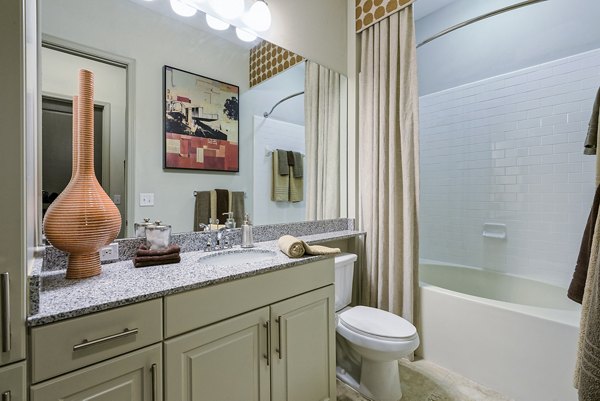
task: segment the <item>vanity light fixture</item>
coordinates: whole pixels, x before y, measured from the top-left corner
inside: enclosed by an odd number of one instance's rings
[[[242,29],[238,27],[236,27],[236,34],[238,38],[239,39],[246,42],[250,42],[254,41],[257,37],[257,35],[244,29]]]
[[[206,14],[206,21],[209,27],[213,29],[221,31],[229,28],[230,24],[219,19],[208,14]]]
[[[197,11],[196,8],[193,7],[185,3],[184,1],[180,0],[170,0],[170,3],[171,7],[175,13],[181,16],[186,17],[191,17],[195,15]]]
[[[209,3],[213,10],[221,17],[228,20],[233,20],[239,18],[244,12],[245,7],[244,0],[209,0]]]
[[[245,24],[250,28],[255,31],[260,32],[266,31],[270,28],[271,24],[271,13],[266,1],[262,0],[256,0],[247,13],[242,18]]]

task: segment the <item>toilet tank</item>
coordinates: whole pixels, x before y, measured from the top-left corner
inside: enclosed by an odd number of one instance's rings
[[[357,259],[356,254],[346,253],[341,253],[335,257],[335,308],[336,312],[342,309],[350,304],[352,300],[353,274],[354,270],[354,264]]]

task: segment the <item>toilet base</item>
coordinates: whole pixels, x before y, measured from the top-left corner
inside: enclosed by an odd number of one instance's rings
[[[359,391],[368,397],[375,401],[399,401],[402,397],[399,373],[399,365],[397,360],[387,361],[375,361],[362,357],[360,384]]]

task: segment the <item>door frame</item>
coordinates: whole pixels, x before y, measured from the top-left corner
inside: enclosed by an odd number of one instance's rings
[[[135,130],[135,97],[136,63],[134,59],[107,52],[83,45],[51,35],[42,34],[38,46],[39,53],[44,47],[92,60],[125,68],[126,72],[126,110],[125,115],[126,119],[125,134],[126,138],[125,185],[126,214],[125,219],[124,237],[133,237],[133,224],[132,219],[134,215],[135,205],[135,174],[133,166],[135,166],[135,138],[133,134]],[[103,129],[110,129],[106,122],[107,115],[110,115],[110,108],[105,108]],[[37,113],[41,114],[41,95]],[[36,240],[38,244],[42,243],[41,234]],[[38,164],[41,164],[41,151],[38,155]],[[106,103],[96,102],[96,104],[106,106]],[[39,218],[38,227],[41,227],[41,218]],[[41,142],[41,129],[38,138]],[[40,74],[41,74],[41,67],[37,66]],[[56,97],[52,94],[41,94]]]

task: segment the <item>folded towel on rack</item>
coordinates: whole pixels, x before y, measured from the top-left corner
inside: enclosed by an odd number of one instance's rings
[[[600,206],[600,187],[598,185],[593,202],[584,231],[576,264],[574,273],[567,294],[568,298],[581,304],[582,303],[588,269],[592,248],[594,230]]]
[[[277,167],[278,174],[281,175],[285,176],[289,174],[289,165],[287,151],[279,149],[273,152],[274,156],[276,153],[278,162]]]
[[[236,223],[236,227],[241,227],[244,218],[245,212],[245,193],[240,191],[231,192],[231,198],[230,196],[231,203],[231,207],[230,209],[233,213],[233,217]]]
[[[217,194],[216,190],[211,190],[210,193],[210,219],[211,225],[217,218]]]
[[[303,200],[303,192],[304,186],[302,177],[297,178],[293,172],[293,167],[288,167],[290,168],[289,181],[289,202],[299,202]]]
[[[290,166],[293,166],[293,173],[295,178],[302,178],[303,176],[303,157],[301,153],[297,152],[292,152],[293,156],[293,164],[290,164]]]
[[[228,218],[223,214],[230,212],[229,205],[229,194],[230,194],[229,190],[223,189],[215,189],[217,197],[216,202],[217,202],[216,215],[215,217],[222,223]]]
[[[600,102],[600,89],[598,89],[592,111],[592,114],[589,122],[587,135],[584,144],[584,154],[588,155],[592,155],[597,154],[597,145],[599,132]]]
[[[294,155],[292,151],[287,151],[287,154],[288,166],[294,166],[295,162],[294,159]]]
[[[325,255],[342,253],[339,248],[332,248],[320,245],[309,245],[304,241],[290,235],[284,235],[278,239],[278,245],[281,251],[291,258],[297,258],[301,257],[305,254],[312,255]]]
[[[200,231],[199,224],[208,224],[211,216],[211,212],[210,191],[197,191],[195,197],[194,223],[193,231]]]
[[[279,174],[280,160],[280,151],[274,151],[272,154],[272,182],[271,201],[289,201],[289,183],[290,179],[289,172],[289,167],[287,164],[287,155],[288,154],[284,153],[285,161],[286,161],[285,166],[288,172],[287,176]]]

